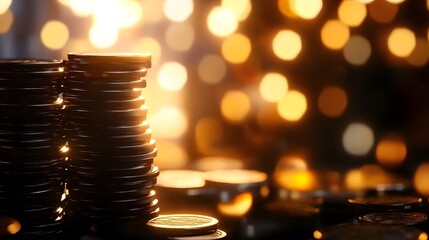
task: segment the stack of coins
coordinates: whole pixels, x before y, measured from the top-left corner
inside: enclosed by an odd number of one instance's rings
[[[64,160],[59,150],[64,144],[60,115],[61,101],[58,101],[60,94],[59,86],[63,77],[62,61],[24,60],[2,60],[0,64],[0,209],[0,215],[10,216],[17,219],[22,225],[21,231],[16,235],[20,239],[30,239],[39,238],[48,239],[55,238],[56,234],[62,231],[61,210],[61,197],[64,187],[61,179]]]
[[[142,54],[131,54],[109,55],[69,53],[66,68],[67,72],[64,84],[65,118],[69,151],[67,186],[69,193],[69,211],[71,216],[83,219],[88,219],[93,223],[114,219],[141,218],[150,219],[158,215],[159,210],[154,188],[159,169],[151,164],[157,152],[154,141],[151,137],[151,131],[146,120],[147,110],[140,92],[146,85],[145,75],[151,66],[151,56]]]

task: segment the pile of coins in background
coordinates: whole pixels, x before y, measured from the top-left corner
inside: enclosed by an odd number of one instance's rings
[[[147,108],[144,104],[144,99],[141,95],[141,89],[146,86],[145,76],[151,65],[151,55],[98,55],[69,53],[69,59],[66,63],[66,78],[64,82],[64,101],[66,106],[64,114],[69,151],[69,159],[67,163],[67,187],[69,191],[68,212],[72,219],[86,219],[92,224],[108,220],[117,219],[138,218],[148,220],[158,215],[159,210],[154,188],[160,170],[152,164],[157,152],[154,141],[151,137],[151,131],[146,120]]]
[[[59,150],[65,143],[61,126],[61,103],[58,99],[61,91],[59,87],[63,78],[62,61],[14,60],[2,60],[0,64],[0,202],[0,215],[12,217],[19,221],[11,225],[13,229],[9,229],[9,233],[19,232],[15,237],[19,239],[32,239],[36,238],[45,239],[55,239],[63,229],[62,222],[63,209],[61,198],[64,191],[63,180],[62,182],[64,158]]]

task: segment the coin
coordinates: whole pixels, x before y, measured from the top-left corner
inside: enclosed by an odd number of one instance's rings
[[[184,240],[209,240],[222,239],[226,237],[227,235],[227,233],[219,229],[217,229],[214,233],[206,235],[189,236],[183,237],[170,237],[167,239]]]
[[[239,190],[243,190],[248,188],[261,186],[265,184],[268,179],[267,174],[259,171],[254,170],[236,169],[220,169],[216,170],[213,170],[205,172],[205,178],[207,185],[213,185],[230,188],[238,188]]]
[[[204,174],[203,172],[188,170],[165,170],[159,173],[157,187],[170,188],[187,188],[185,189],[194,188],[200,188],[205,186]]]
[[[421,223],[427,221],[428,217],[427,214],[423,213],[415,212],[385,212],[381,213],[373,213],[364,215],[359,217],[360,220],[367,222],[373,223],[388,224],[409,225],[413,225]]]
[[[182,236],[201,235],[210,234],[216,231],[218,224],[218,219],[208,216],[192,214],[172,214],[170,215],[161,215],[147,222],[147,226],[149,226],[155,233],[166,236]]]
[[[111,63],[115,63],[120,62],[118,63],[141,62],[150,62],[151,60],[151,54],[147,54],[127,53],[106,53],[102,54],[98,53],[80,53],[70,52],[72,53],[68,53],[68,59],[71,61],[98,61]]]
[[[358,207],[362,208],[378,210],[389,209],[412,209],[419,208],[423,205],[423,201],[421,197],[414,196],[408,195],[384,195],[382,196],[372,196],[360,197],[348,199],[348,202],[357,206]]]

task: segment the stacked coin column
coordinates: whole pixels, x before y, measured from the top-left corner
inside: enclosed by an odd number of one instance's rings
[[[14,60],[2,60],[0,64],[0,216],[8,216],[17,219],[21,225],[21,229],[14,225],[18,233],[11,236],[17,239],[56,239],[62,230],[62,216],[61,197],[64,190],[61,179],[64,160],[59,149],[65,144],[61,128],[60,110],[61,106],[59,86],[63,77],[62,61]]]
[[[155,142],[151,137],[151,131],[146,120],[147,108],[144,104],[144,99],[141,95],[141,89],[146,86],[145,78],[147,70],[151,66],[150,55],[104,55],[69,53],[69,60],[66,64],[67,75],[64,84],[65,118],[67,125],[67,139],[70,150],[69,154],[67,187],[69,191],[70,206],[68,210],[72,219],[88,220],[92,223],[108,220],[115,220],[125,218],[139,218],[150,219],[158,215],[159,210],[154,188],[159,171],[157,167],[152,165],[156,153]]]

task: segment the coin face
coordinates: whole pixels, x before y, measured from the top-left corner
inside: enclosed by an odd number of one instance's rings
[[[385,224],[393,224],[414,225],[426,221],[428,218],[427,214],[416,212],[385,212],[381,213],[374,213],[361,216],[359,219],[366,222]]]
[[[225,238],[227,235],[227,233],[223,231],[218,229],[214,233],[206,235],[191,236],[181,237],[174,237],[168,239],[183,240],[212,240]]]
[[[203,173],[198,171],[186,170],[166,170],[161,172],[158,178],[157,186],[161,187],[170,188],[200,188],[205,186],[205,182]]]
[[[214,170],[206,172],[205,179],[212,182],[232,184],[244,184],[261,183],[267,180],[267,176],[265,173],[253,170],[235,169],[221,169],[219,170]]]
[[[156,234],[171,237],[191,236],[200,235],[206,235],[214,233],[217,230],[218,220],[212,217],[208,216],[192,214],[172,214],[170,215],[161,215],[148,221],[147,226],[151,228]]]

